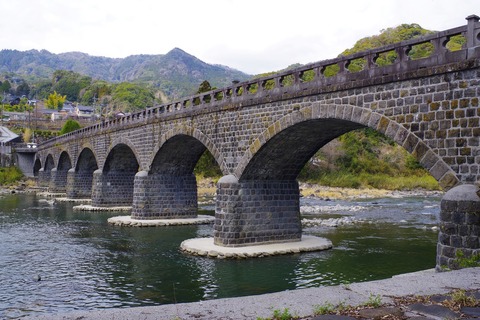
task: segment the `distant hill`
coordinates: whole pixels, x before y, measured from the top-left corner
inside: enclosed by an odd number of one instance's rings
[[[36,50],[22,51],[5,49],[0,51],[0,73],[13,73],[26,79],[36,81],[44,79],[50,80],[54,70],[68,70],[89,76],[93,78],[113,82],[139,82],[148,83],[161,91],[172,100],[191,94],[196,91],[202,81],[207,80],[212,86],[223,87],[230,84],[234,80],[245,81],[252,76],[242,72],[222,65],[213,65],[206,63],[178,48],[175,48],[166,54],[162,55],[135,55],[124,58],[112,58],[93,56],[79,52],[71,52],[59,54],[55,54],[45,50]]]

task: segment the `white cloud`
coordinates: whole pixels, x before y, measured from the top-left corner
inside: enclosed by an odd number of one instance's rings
[[[133,1],[93,0],[72,1],[54,0],[0,0],[2,16],[0,20],[0,49],[45,49],[56,53],[72,51],[81,51],[93,55],[113,57],[123,57],[134,54],[164,54],[176,46],[209,63],[223,64],[252,74],[282,69],[293,63],[306,63],[335,57],[362,37],[377,34],[383,29],[405,23],[417,23],[427,29],[442,30],[465,24],[465,17],[476,12],[478,0],[460,0],[454,3],[446,0],[394,0],[386,1],[364,0],[339,0],[335,1],[303,0],[294,1],[282,0],[191,0],[159,1],[139,0]]]

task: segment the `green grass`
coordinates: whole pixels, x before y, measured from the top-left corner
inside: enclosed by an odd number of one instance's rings
[[[352,188],[371,188],[393,190],[413,190],[417,189],[434,190],[441,190],[437,181],[430,175],[426,173],[421,175],[403,176],[392,176],[384,174],[370,174],[366,173],[354,174],[347,172],[325,172],[302,181],[310,183],[333,187]]]
[[[3,186],[10,185],[18,181],[23,177],[23,173],[16,167],[3,167],[5,168],[0,168],[0,185]]]

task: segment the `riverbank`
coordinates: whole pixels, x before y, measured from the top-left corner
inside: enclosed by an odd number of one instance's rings
[[[397,198],[409,196],[440,196],[444,193],[440,191],[432,191],[419,189],[417,190],[389,190],[383,189],[363,188],[359,189],[331,187],[305,183],[300,183],[299,187],[301,196],[304,197],[314,197],[326,200],[348,200],[359,199],[382,198],[388,197]],[[199,197],[214,197],[216,190],[216,185],[212,178],[200,179],[198,182],[198,193]]]
[[[473,291],[477,300],[480,289],[480,268],[470,268],[446,272],[436,272],[432,269],[413,273],[398,275],[388,279],[343,285],[293,290],[261,295],[203,301],[190,303],[173,304],[147,307],[117,308],[74,312],[62,314],[53,314],[24,318],[29,319],[71,320],[76,319],[89,320],[112,319],[119,320],[190,319],[230,319],[234,320],[251,319],[272,319],[274,313],[287,313],[293,317],[281,319],[333,319],[332,316],[323,318],[317,313],[321,310],[344,307],[356,307],[356,311],[348,314],[351,318],[404,319],[416,317],[421,317],[425,319],[460,318],[463,312],[440,306],[439,301],[435,302],[432,295],[441,295],[448,299],[448,294],[456,290]],[[479,312],[474,307],[470,312]]]
[[[418,190],[406,190],[402,191],[381,189],[363,188],[358,189],[331,187],[305,183],[299,183],[300,193],[302,197],[314,197],[326,200],[343,200],[364,199],[388,197],[397,198],[409,196],[439,196],[444,193],[440,191]],[[36,186],[36,182],[31,179],[23,179],[17,183],[7,186],[0,186],[0,194],[33,193],[44,191],[45,188],[40,188]],[[216,182],[211,178],[198,179],[197,186],[198,197],[200,201],[204,198],[211,198],[215,196],[216,190]]]

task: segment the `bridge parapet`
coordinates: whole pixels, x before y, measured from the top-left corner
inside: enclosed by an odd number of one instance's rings
[[[432,71],[421,72],[422,70],[469,60],[480,55],[480,17],[473,15],[466,18],[469,24],[425,36],[366,51],[309,64],[273,75],[233,84],[227,87],[192,96],[173,102],[150,108],[130,115],[96,124],[49,140],[40,146],[41,150],[74,139],[96,135],[111,130],[116,130],[143,124],[158,118],[170,119],[214,111],[220,108],[239,107],[331,92],[362,86],[386,83],[416,76],[411,73],[417,73],[417,77],[431,75]],[[435,48],[429,57],[412,60],[408,54],[414,46],[426,44],[431,43]],[[462,49],[457,51],[449,51],[446,45],[453,36],[463,36],[466,41]],[[395,61],[388,65],[378,65],[378,58],[390,52],[395,52],[396,56]],[[348,68],[353,62],[360,59],[364,61],[361,70],[352,73]],[[325,71],[332,66],[339,69],[334,75],[329,76]]]

